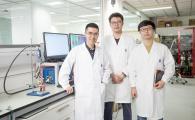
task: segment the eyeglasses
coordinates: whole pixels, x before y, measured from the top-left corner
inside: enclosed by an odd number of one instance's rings
[[[86,34],[90,36],[95,36],[96,38],[99,34],[99,33],[87,32]]]
[[[139,29],[141,30],[139,31],[143,32],[150,31],[154,29],[151,27],[143,27]]]
[[[111,21],[111,25],[122,24],[122,21]]]

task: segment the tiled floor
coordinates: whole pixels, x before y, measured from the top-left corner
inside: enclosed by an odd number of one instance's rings
[[[180,84],[173,84],[173,85],[169,83],[167,85],[166,94],[165,107],[166,111],[165,112],[165,116],[164,120],[195,120],[195,79],[187,79],[188,83],[186,85]],[[112,115],[117,118],[115,119],[112,120],[123,120],[122,114],[122,110],[120,110],[117,116],[117,117],[115,112],[114,115]],[[136,120],[135,106],[133,102],[132,106],[133,120]]]

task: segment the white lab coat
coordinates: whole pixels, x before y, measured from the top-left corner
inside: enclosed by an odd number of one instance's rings
[[[109,64],[104,57],[102,49],[97,47],[95,51],[94,57],[93,61],[88,50],[86,47],[85,43],[72,49],[65,60],[60,70],[59,75],[59,82],[62,86],[65,89],[69,83],[69,75],[71,71],[71,70],[74,63],[74,77],[75,97],[75,120],[102,120],[103,118],[102,104],[103,102],[101,96],[102,89],[102,84],[108,82],[108,77],[109,79],[110,73]]]
[[[127,75],[128,73],[128,71],[126,71],[126,68],[128,64],[128,60],[132,50],[135,46],[135,41],[136,40],[132,39],[130,35],[126,33],[122,33],[121,37],[117,45],[115,40],[113,36],[108,36],[104,38],[103,44],[104,48],[108,55],[110,62],[109,62],[111,66],[112,72],[115,73],[123,72]],[[105,98],[105,102],[125,103],[131,103],[130,86],[129,77],[127,76],[121,84],[113,84],[110,77],[110,83],[106,85]]]
[[[130,73],[129,73],[131,81],[131,87],[136,87],[137,90],[136,105],[137,114],[140,116],[145,117],[159,119],[165,116],[163,114],[164,110],[164,98],[165,98],[164,94],[165,86],[161,89],[156,89],[153,87],[154,81],[155,72],[158,68],[158,70],[162,70],[165,72],[162,78],[165,82],[165,83],[171,78],[175,71],[175,65],[174,60],[169,49],[164,45],[160,43],[153,42],[153,44],[150,53],[148,53],[143,43],[136,47],[133,51],[130,58],[130,63],[129,67]]]

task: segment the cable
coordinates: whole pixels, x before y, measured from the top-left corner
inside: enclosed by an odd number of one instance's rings
[[[36,47],[36,45],[31,45],[24,47],[15,57],[12,61],[8,68],[8,69],[4,78],[3,84],[4,92],[8,95],[12,95],[26,90],[30,89],[30,87],[26,89],[18,91],[11,93],[6,90],[6,82],[8,74],[13,64],[20,54],[26,49],[30,47]]]

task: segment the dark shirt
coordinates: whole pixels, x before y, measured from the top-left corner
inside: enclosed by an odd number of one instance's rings
[[[120,39],[121,38],[116,39],[115,37],[116,44],[118,44],[118,43]]]
[[[92,59],[94,58],[95,51],[95,47],[94,45],[94,49],[89,48],[85,42],[86,47],[88,50],[90,54]]]

